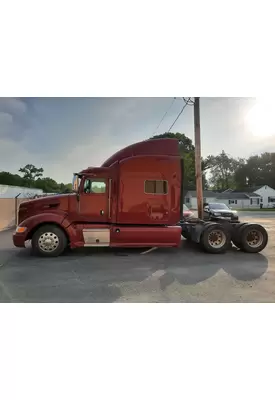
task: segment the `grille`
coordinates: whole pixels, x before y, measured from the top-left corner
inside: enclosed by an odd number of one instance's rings
[[[232,217],[232,214],[230,213],[222,213],[222,216],[227,217]]]

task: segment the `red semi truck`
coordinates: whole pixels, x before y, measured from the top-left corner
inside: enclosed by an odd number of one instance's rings
[[[34,253],[44,256],[59,256],[66,248],[97,247],[177,247],[181,245],[182,236],[199,244],[206,251],[212,253],[222,253],[228,249],[232,241],[239,248],[248,252],[259,252],[265,248],[268,239],[266,230],[258,224],[231,224],[225,221],[206,222],[196,219],[189,221],[183,219],[183,175],[184,165],[180,155],[178,141],[174,139],[154,139],[133,144],[117,152],[99,167],[90,167],[74,175],[73,182],[74,193],[51,196],[21,203],[18,212],[18,225],[13,236],[14,246],[25,247],[25,242],[31,240]]]

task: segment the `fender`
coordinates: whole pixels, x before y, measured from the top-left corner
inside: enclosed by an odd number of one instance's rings
[[[65,217],[67,217],[67,213],[46,213],[44,212],[40,214],[37,214],[28,218],[27,218],[19,224],[19,227],[23,227],[27,228],[27,235],[31,234],[30,233],[35,227],[44,223],[54,223],[64,228],[68,234],[70,237],[70,235],[67,228],[71,225],[71,222]],[[71,228],[70,231],[72,232]]]
[[[26,227],[28,231],[30,231],[38,225],[42,223],[49,222],[53,222],[62,225],[64,220],[66,219],[67,213],[48,213],[42,212],[44,213],[34,215],[28,218],[27,218],[19,224],[19,226]]]
[[[72,222],[67,218],[68,214],[64,212],[60,213],[48,213],[43,212],[43,213],[32,216],[26,219],[19,224],[19,226],[28,228],[27,229],[25,241],[29,239],[33,230],[38,226],[45,223],[54,223],[61,226],[64,229],[68,236],[71,248],[77,247],[81,247],[84,243],[83,236],[82,232],[76,229]]]

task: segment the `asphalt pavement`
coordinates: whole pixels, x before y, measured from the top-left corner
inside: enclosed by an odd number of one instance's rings
[[[13,247],[11,236],[13,231],[0,232],[0,302],[165,302],[275,302],[275,212],[239,213],[242,220],[260,223],[269,231],[269,244],[261,254],[249,254],[243,253],[234,247],[224,255],[212,255],[201,252],[197,245],[183,241],[181,249],[158,249],[146,254],[139,254],[145,249],[97,249],[89,248],[70,251],[58,258],[47,259],[34,257],[29,249],[18,249]]]

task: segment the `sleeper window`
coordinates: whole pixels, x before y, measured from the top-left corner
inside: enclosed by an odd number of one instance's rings
[[[168,182],[164,180],[147,180],[145,181],[144,190],[146,194],[167,194],[168,192]]]

